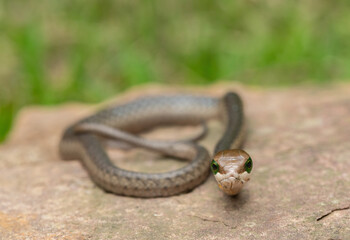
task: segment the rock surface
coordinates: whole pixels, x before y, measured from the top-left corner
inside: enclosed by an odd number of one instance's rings
[[[0,239],[350,239],[350,85],[334,86],[321,89],[312,87],[287,89],[254,89],[224,84],[204,89],[168,89],[156,86],[135,89],[107,104],[119,103],[147,94],[183,92],[194,92],[219,96],[229,90],[238,91],[244,99],[248,127],[245,148],[251,155],[254,162],[253,178],[238,197],[229,197],[220,192],[213,177],[189,193],[167,198],[141,199],[118,196],[106,193],[94,185],[78,161],[61,161],[57,153],[57,145],[62,132],[66,126],[106,104],[94,107],[78,104],[68,104],[53,108],[31,107],[23,109],[19,114],[8,141],[0,146]],[[143,150],[133,150],[128,152],[109,151],[114,160],[124,168],[148,171],[164,171],[179,167],[184,164]],[[149,137],[160,138],[167,136],[188,136],[198,129],[186,128],[169,128],[156,131]],[[218,122],[211,122],[209,135],[202,143],[211,150],[222,129]]]

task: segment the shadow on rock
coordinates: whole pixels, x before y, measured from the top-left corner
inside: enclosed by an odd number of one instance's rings
[[[225,195],[225,196],[223,199],[223,200],[226,204],[225,205],[225,210],[228,211],[233,211],[241,209],[249,200],[250,196],[249,191],[245,189],[243,189],[238,195],[232,196]]]

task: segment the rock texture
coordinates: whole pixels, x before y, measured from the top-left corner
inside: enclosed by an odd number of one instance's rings
[[[68,104],[53,108],[39,107],[24,108],[19,114],[8,141],[0,146],[0,239],[345,239],[350,239],[350,85],[334,86],[325,88],[255,89],[223,84],[204,89],[168,89],[156,86],[135,89],[117,99],[96,107],[77,104]],[[229,90],[236,90],[242,95],[245,103],[248,127],[245,148],[251,155],[254,162],[253,176],[250,182],[238,197],[229,197],[220,192],[213,177],[191,192],[170,198],[141,199],[118,196],[106,193],[94,185],[78,161],[61,161],[57,153],[57,145],[63,130],[70,123],[108,104],[119,103],[147,94],[191,92],[219,95]],[[116,163],[128,169],[148,171],[164,171],[179,167],[185,163],[163,158],[157,154],[141,150],[134,150],[127,152],[112,150],[111,154]],[[189,136],[199,129],[185,128],[169,128],[152,132],[149,137],[159,138],[175,136]],[[211,150],[222,129],[219,123],[211,122],[209,136],[202,142]]]

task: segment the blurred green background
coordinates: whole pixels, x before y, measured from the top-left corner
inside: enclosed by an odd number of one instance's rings
[[[208,84],[219,80],[238,81],[252,85],[260,85],[287,86],[297,84],[324,84],[337,81],[350,81],[350,1],[311,0],[295,1],[272,1],[185,0],[171,1],[152,0],[146,1],[124,0],[60,0],[26,1],[0,0],[0,140],[4,139],[19,108],[29,104],[41,104],[50,105],[69,100],[96,102],[117,94],[133,85],[151,82],[170,84]]]

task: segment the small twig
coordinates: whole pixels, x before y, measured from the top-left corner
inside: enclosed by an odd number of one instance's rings
[[[334,209],[318,218],[315,220],[319,221],[331,214],[336,211],[339,211],[346,210],[350,209],[350,206],[346,206],[348,207],[338,208]]]

